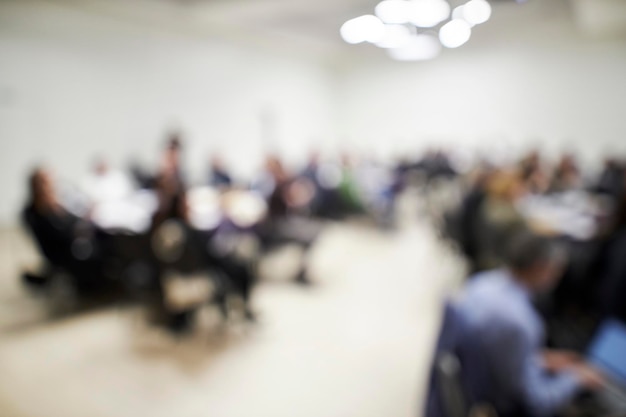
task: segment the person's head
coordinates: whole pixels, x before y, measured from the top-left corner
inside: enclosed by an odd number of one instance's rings
[[[54,205],[56,200],[55,197],[53,182],[50,172],[43,167],[39,166],[39,167],[34,168],[29,177],[29,184],[30,202],[39,210],[46,210]]]
[[[515,234],[509,241],[505,252],[505,263],[512,272],[514,276],[533,292],[540,293],[548,291],[554,287],[562,275],[566,260],[566,253],[563,247],[552,239],[525,231]]]
[[[533,149],[527,153],[526,156],[523,157],[522,162],[523,165],[530,165],[535,166],[540,164],[541,162],[541,157],[540,153],[538,149]]]
[[[308,164],[311,166],[317,166],[319,163],[320,158],[320,154],[319,151],[315,150],[313,150],[309,152],[308,159]]]
[[[287,174],[281,161],[277,156],[273,155],[268,155],[265,162],[265,168],[268,173],[272,176],[275,181],[280,182],[287,180]]]
[[[94,162],[93,165],[93,170],[95,174],[99,176],[107,173],[109,169],[109,166],[106,160],[102,157],[97,157]]]
[[[189,207],[186,190],[180,190],[177,192],[168,187],[167,181],[164,181],[163,178],[157,178],[157,190],[159,198],[158,206],[152,218],[152,227],[156,227],[160,225],[165,221],[169,219],[175,219],[182,220],[186,222],[189,220]]]
[[[182,142],[180,134],[177,132],[173,132],[169,135],[166,148],[170,151],[180,151],[182,146]]]
[[[180,164],[180,156],[182,149],[182,141],[179,133],[174,132],[169,135],[166,145],[165,152],[165,156],[166,164],[176,167]]]
[[[558,164],[557,171],[564,173],[562,174],[567,174],[573,172],[578,172],[578,166],[574,155],[570,153],[565,153],[561,158]]]
[[[221,155],[215,153],[211,155],[209,159],[209,163],[211,168],[217,170],[225,170],[225,165],[224,161],[221,156]]]
[[[526,191],[525,185],[519,172],[514,170],[502,170],[494,172],[488,179],[486,187],[488,195],[498,200],[513,202],[524,195]]]

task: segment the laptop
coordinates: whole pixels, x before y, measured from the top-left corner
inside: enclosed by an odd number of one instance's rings
[[[608,408],[623,415],[626,414],[626,324],[614,319],[609,319],[602,323],[590,345],[587,354],[587,360],[605,374],[608,381],[604,390],[600,394],[602,402]]]

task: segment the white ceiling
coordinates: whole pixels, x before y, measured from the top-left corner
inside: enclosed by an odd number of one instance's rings
[[[332,58],[340,56],[374,56],[381,52],[367,45],[352,46],[344,44],[339,36],[339,28],[345,20],[366,13],[372,13],[377,0],[100,0],[47,0],[96,13],[108,15],[134,23],[205,37],[217,37],[296,52],[307,55]],[[493,6],[492,20],[476,28],[468,47],[490,47],[500,42],[522,41],[526,39],[542,40],[561,34],[573,35],[589,38],[622,37],[626,35],[626,0],[529,0],[520,4],[513,0],[490,0]],[[453,6],[463,0],[449,0]]]

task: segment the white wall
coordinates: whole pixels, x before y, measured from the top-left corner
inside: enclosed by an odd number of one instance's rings
[[[330,84],[327,74],[313,62],[302,62],[233,45],[158,32],[42,3],[20,0],[0,3],[0,189],[4,193],[0,205],[0,223],[13,223],[24,200],[26,173],[36,161],[48,163],[62,178],[73,179],[83,174],[96,153],[105,155],[118,165],[125,164],[132,154],[147,162],[154,162],[169,129],[181,128],[186,140],[186,156],[193,174],[202,174],[210,150],[220,150],[240,175],[246,176],[256,167],[266,149],[278,149],[291,161],[304,158],[310,146],[332,147],[333,117]]]
[[[471,43],[457,50],[449,50],[436,60],[422,63],[388,63],[344,72],[341,101],[340,136],[358,146],[374,147],[381,153],[396,155],[439,144],[454,147],[469,147],[490,152],[538,146],[553,154],[562,150],[571,150],[579,153],[586,164],[596,162],[601,154],[614,151],[626,156],[626,42],[568,40],[550,37],[527,42],[518,40],[502,41],[496,48],[473,48]]]
[[[192,174],[201,175],[209,150],[221,150],[240,176],[250,175],[267,149],[279,149],[291,163],[302,159],[310,148],[332,149],[353,147],[382,156],[412,153],[436,144],[487,150],[489,154],[537,145],[555,153],[563,149],[576,150],[590,164],[607,152],[626,153],[626,76],[626,41],[586,40],[576,37],[570,23],[557,14],[531,30],[525,26],[507,31],[506,21],[476,31],[477,38],[429,63],[396,63],[386,59],[339,62],[341,69],[264,50],[179,34],[68,9],[38,0],[0,0],[0,189],[5,193],[0,201],[0,223],[13,222],[25,195],[24,175],[37,160],[49,163],[63,178],[76,178],[85,172],[93,155],[102,153],[120,166],[132,155],[154,163],[168,129],[181,128],[188,144],[186,154]]]

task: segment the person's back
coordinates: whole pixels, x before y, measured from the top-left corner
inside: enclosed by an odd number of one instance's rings
[[[474,232],[476,240],[476,256],[479,269],[484,270],[502,267],[504,260],[503,249],[514,235],[523,231],[526,227],[525,221],[517,209],[515,204],[525,191],[517,173],[513,172],[502,171],[492,176],[487,187],[487,194],[479,203]]]
[[[50,173],[39,166],[31,174],[29,180],[29,200],[22,212],[22,221],[34,238],[43,256],[54,266],[65,266],[74,260],[71,252],[71,247],[75,237],[75,230],[78,219],[62,207],[58,202]]]
[[[530,293],[505,270],[484,272],[470,282],[457,306],[459,312],[463,317],[473,344],[478,341],[487,370],[486,374],[490,376],[487,387],[474,387],[476,400],[491,403],[501,416],[518,415],[546,415],[558,409],[574,395],[578,387],[578,381],[571,375],[549,376],[543,372],[538,354],[543,344],[543,324],[531,304]],[[526,360],[536,362],[532,364],[525,364]]]

